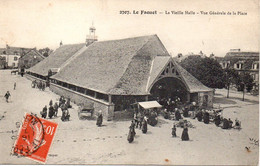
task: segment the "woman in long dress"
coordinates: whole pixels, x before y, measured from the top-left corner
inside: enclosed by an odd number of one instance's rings
[[[103,121],[103,117],[101,112],[100,112],[97,119],[96,125],[99,127],[101,127]]]
[[[172,137],[176,137],[177,136],[176,133],[176,126],[174,125],[172,129]]]
[[[185,125],[183,130],[182,135],[181,137],[182,141],[188,141],[189,140],[188,129],[186,125]]]

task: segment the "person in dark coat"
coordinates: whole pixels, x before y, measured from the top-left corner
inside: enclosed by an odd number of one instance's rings
[[[219,126],[221,122],[221,120],[220,115],[216,115],[214,121],[216,126]]]
[[[54,109],[54,116],[57,117],[58,112],[58,108],[59,108],[57,103],[56,101],[53,107]]]
[[[100,112],[97,119],[96,125],[99,127],[103,126],[102,125],[103,119],[102,113]]]
[[[54,116],[54,109],[52,105],[49,107],[49,111],[48,116],[50,119]]]
[[[196,116],[198,121],[200,121],[201,123],[202,119],[203,114],[201,110],[199,110]]]
[[[183,115],[184,117],[188,117],[189,116],[188,113],[188,108],[186,106],[183,111]]]
[[[37,85],[38,89],[41,90],[42,86],[42,82],[40,80]]]
[[[49,106],[52,106],[53,105],[53,101],[51,100],[50,99]]]
[[[206,111],[205,111],[203,116],[203,120],[205,124],[209,124],[209,113]]]
[[[135,122],[133,119],[131,122],[130,129],[131,127],[135,128],[136,123]]]
[[[41,90],[44,91],[46,87],[46,85],[43,81]]]
[[[180,121],[178,120],[182,118],[180,113],[178,109],[176,107],[175,112],[175,119],[178,121]]]
[[[31,83],[32,88],[35,88],[36,84],[36,80],[32,81],[32,85]]]
[[[6,99],[7,104],[8,102],[8,100],[11,95],[10,94],[8,90],[4,96]]]
[[[44,120],[47,116],[47,106],[45,104],[45,106],[40,113],[43,119],[44,117]]]
[[[174,125],[172,129],[172,137],[176,137],[177,136],[176,133],[176,126]]]
[[[69,121],[70,115],[68,110],[67,109],[63,111],[62,114],[61,120],[64,121]]]
[[[228,129],[229,127],[229,122],[225,117],[223,120],[223,124],[222,129]]]
[[[16,88],[16,81],[14,84],[14,91]]]
[[[235,121],[234,129],[241,129],[241,123],[237,118]]]
[[[71,104],[70,103],[70,98],[68,98],[66,102],[67,108],[72,108]]]
[[[183,129],[182,136],[181,137],[182,141],[188,141],[189,140],[188,129],[186,125],[185,125]]]
[[[163,111],[163,115],[165,119],[169,119],[169,112],[168,114],[167,109],[164,109]]]
[[[61,107],[63,103],[64,99],[63,98],[65,97],[61,96],[59,100],[59,107]]]
[[[61,107],[62,112],[66,110],[67,110],[67,108],[66,104],[61,104],[60,109]]]
[[[143,133],[147,133],[147,122],[148,121],[144,120],[142,122],[142,131]]]
[[[131,125],[129,131],[127,138],[128,142],[130,143],[134,141],[135,132],[133,127],[132,129]]]

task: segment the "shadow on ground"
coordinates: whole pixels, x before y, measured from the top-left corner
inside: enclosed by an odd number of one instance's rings
[[[213,102],[217,104],[236,104],[238,103],[234,101],[229,98],[218,97],[214,97]]]
[[[259,104],[259,101],[247,99],[245,96],[244,102],[248,102],[254,104]],[[228,99],[233,99],[242,101],[242,97],[231,97]]]

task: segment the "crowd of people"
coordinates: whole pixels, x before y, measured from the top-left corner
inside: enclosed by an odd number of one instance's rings
[[[70,98],[69,98],[66,100],[64,96],[61,96],[59,100],[59,102],[55,102],[54,105],[52,100],[51,99],[49,103],[49,107],[47,110],[47,105],[45,105],[40,113],[42,117],[43,118],[47,118],[47,113],[48,115],[48,116],[51,120],[53,117],[57,117],[59,108],[61,109],[62,113],[61,120],[64,121],[69,121],[70,116],[69,111],[69,110],[67,109],[72,108],[72,107],[70,103]]]
[[[46,83],[43,81],[37,80],[33,80],[35,81],[32,81],[31,87],[34,88],[38,88],[40,90],[44,91],[46,87]]]
[[[162,113],[165,119],[176,120],[178,121],[184,117],[190,117],[194,119],[197,118],[198,121],[203,122],[208,125],[211,121],[215,123],[215,125],[220,127],[223,129],[228,129],[232,128],[239,129],[241,128],[241,122],[237,119],[236,118],[235,123],[233,126],[233,121],[229,118],[225,118],[221,115],[221,111],[223,110],[210,110],[204,109],[198,106],[195,102],[183,104],[180,102],[180,98],[176,97],[175,100],[171,100],[171,98],[167,99],[169,100],[164,99],[160,100],[160,104],[163,104],[163,108],[164,108]]]
[[[222,110],[221,109],[217,110],[211,109],[208,110],[204,108],[198,106],[195,102],[183,104],[181,103],[180,98],[176,97],[173,101],[170,97],[167,101],[166,99],[158,100],[158,101],[163,107],[162,111],[157,110],[153,110],[135,111],[134,117],[129,128],[129,133],[127,138],[129,142],[129,143],[133,142],[135,134],[136,134],[135,129],[135,128],[139,128],[140,129],[145,133],[147,132],[147,124],[151,124],[148,122],[155,117],[158,122],[157,117],[160,112],[164,118],[167,119],[179,121],[184,118],[189,117],[193,119],[197,119],[199,122],[203,122],[206,124],[213,123],[217,126],[222,128],[223,129],[228,129],[232,128],[237,129],[241,129],[241,123],[237,118],[233,126],[233,121],[229,118],[224,118],[221,115]],[[188,141],[189,139],[188,128],[188,124],[184,124],[182,133],[181,138],[182,141]],[[171,129],[172,137],[177,137],[176,130],[177,130],[176,125],[175,123]],[[155,116],[150,116],[153,115]]]
[[[139,111],[135,116],[134,120],[131,121],[131,124],[129,128],[129,131],[127,139],[129,143],[130,143],[134,141],[134,138],[136,134],[135,129],[138,129],[139,128],[144,134],[147,133],[148,129],[148,117],[146,115],[142,115]]]
[[[241,122],[237,119],[236,118],[235,123],[233,126],[233,122],[229,117],[228,119],[223,117],[221,114],[221,111],[223,110],[214,110],[198,109],[198,111],[196,111],[196,117],[198,121],[202,122],[202,120],[205,124],[209,124],[211,120],[213,122],[214,122],[217,127],[221,127],[223,129],[230,129],[232,128],[237,129],[241,129]]]

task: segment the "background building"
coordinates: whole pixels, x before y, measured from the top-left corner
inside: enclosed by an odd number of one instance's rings
[[[8,45],[6,45],[6,48],[0,48],[0,53],[1,63],[0,67],[3,68],[19,68],[17,67],[29,68],[44,59],[44,56],[41,55],[36,49],[37,48],[30,48],[16,47],[12,47]]]
[[[18,66],[19,68],[23,68],[27,69],[33,66],[43,60],[45,57],[39,53],[36,49],[31,49],[19,58]]]
[[[224,56],[226,57],[217,57],[218,62],[219,62],[223,69],[227,68],[231,68],[236,70],[240,73],[245,72],[251,73],[250,74],[254,80],[255,88],[257,88],[258,90],[259,84],[259,52],[246,52],[242,51],[239,49],[232,49]]]

